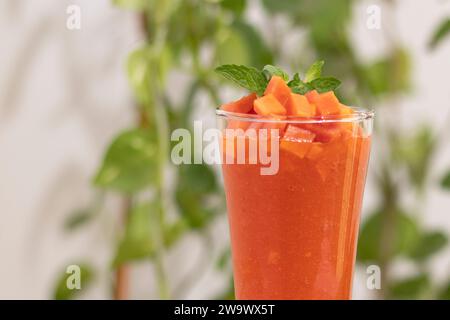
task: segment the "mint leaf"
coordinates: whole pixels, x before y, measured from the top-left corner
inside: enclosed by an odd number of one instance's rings
[[[318,78],[308,83],[310,85],[320,93],[331,91],[334,91],[341,83],[342,82],[337,79],[332,77],[325,77],[321,78]]]
[[[322,72],[322,68],[324,64],[324,61],[322,60],[318,61],[317,61],[310,66],[305,75],[305,77],[304,81],[308,83],[320,77]]]
[[[301,81],[298,73],[295,73],[292,80],[289,81],[287,85],[291,88],[293,88],[299,85],[303,81]]]
[[[265,76],[266,76],[268,80],[274,75],[281,77],[284,81],[288,81],[289,79],[289,77],[287,73],[280,68],[272,65],[266,65],[265,67],[264,65],[263,72]]]
[[[216,68],[215,71],[227,79],[234,82],[240,86],[245,88],[253,92],[256,92],[259,96],[263,95],[265,89],[267,85],[267,81],[263,73],[255,68],[241,65],[228,64],[230,65],[223,65]]]
[[[301,79],[297,86],[293,87],[292,90],[293,93],[301,94],[303,95],[310,91],[314,89],[314,87],[309,83],[304,83]]]
[[[302,95],[307,93],[309,91],[315,89],[308,83],[306,83],[301,80],[298,73],[296,73],[291,81],[288,82],[288,85],[291,89],[293,93],[302,94]]]

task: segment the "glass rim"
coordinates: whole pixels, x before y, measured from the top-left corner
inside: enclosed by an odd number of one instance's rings
[[[313,123],[328,123],[355,122],[374,119],[375,111],[372,109],[367,109],[351,107],[355,111],[351,114],[330,115],[324,116],[302,117],[293,115],[287,116],[277,116],[281,118],[271,117],[267,117],[256,114],[246,114],[227,111],[216,109],[216,115],[221,118],[232,120],[252,122],[277,123],[290,123],[294,124]]]

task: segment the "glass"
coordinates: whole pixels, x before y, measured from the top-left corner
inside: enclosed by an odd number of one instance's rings
[[[370,149],[374,112],[355,109],[354,113],[345,115],[307,118],[284,117],[278,119],[266,118],[256,115],[239,114],[216,110],[221,131],[222,169],[225,187],[231,240],[236,299],[351,299],[351,293],[361,207]],[[261,157],[261,152],[271,157],[272,164],[268,165],[267,158]],[[269,166],[275,167],[267,174]]]

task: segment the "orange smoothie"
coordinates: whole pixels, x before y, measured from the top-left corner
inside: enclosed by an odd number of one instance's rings
[[[361,207],[370,148],[373,113],[356,109],[343,105],[329,86],[335,79],[325,78],[302,84],[297,76],[287,84],[286,75],[272,75],[263,92],[252,93],[238,100],[223,105],[217,113],[225,132],[223,153],[224,159],[236,160],[236,153],[245,152],[239,159],[250,160],[251,142],[257,142],[258,156],[261,150],[271,156],[272,161],[277,161],[276,171],[264,175],[262,169],[268,162],[259,158],[255,161],[225,161],[222,165],[229,221],[236,297],[240,299],[351,299],[351,293]],[[229,77],[234,69],[241,68],[238,79],[244,78],[246,68],[232,65],[225,76]],[[275,129],[277,134],[269,138],[259,133]],[[324,62],[316,64],[308,74],[314,73]],[[258,72],[253,70],[253,81],[258,80]],[[235,141],[239,139],[246,142],[239,147]],[[317,85],[319,90],[309,88]],[[319,88],[320,83],[328,86]],[[228,135],[231,130],[235,135]]]
[[[244,164],[226,164],[222,166],[226,192],[231,238],[236,297],[240,299],[349,299],[351,295],[352,278],[354,266],[360,213],[370,146],[370,137],[348,134],[342,134],[327,143],[289,141],[289,145],[285,148],[283,138],[280,143],[279,156],[279,172],[274,175],[260,175],[260,165]],[[303,157],[295,152],[296,144],[309,150]],[[310,126],[320,126],[320,124],[310,124]]]

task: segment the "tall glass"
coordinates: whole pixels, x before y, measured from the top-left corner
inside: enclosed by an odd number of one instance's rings
[[[276,119],[263,118],[257,115],[244,115],[217,110],[217,115],[222,132],[222,170],[225,186],[231,240],[236,299],[351,299],[351,293],[361,207],[369,156],[374,112],[357,110],[353,114],[315,118],[299,118],[287,117]],[[268,163],[267,156],[279,164]],[[266,158],[260,155],[266,152]]]

